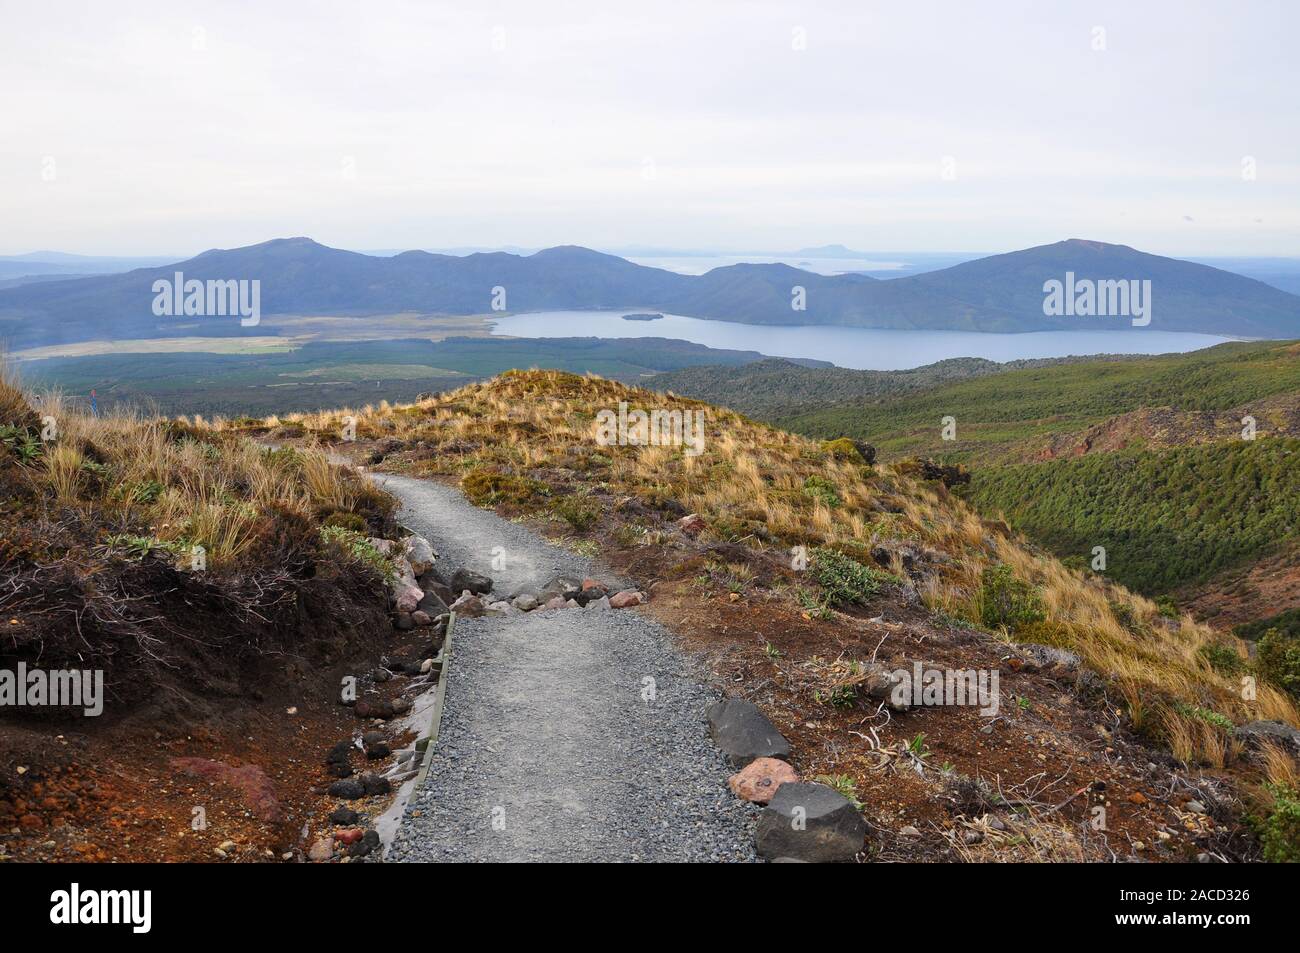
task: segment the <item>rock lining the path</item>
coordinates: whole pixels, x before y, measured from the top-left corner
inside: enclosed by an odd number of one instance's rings
[[[811,863],[852,862],[863,848],[867,825],[858,808],[845,797],[824,784],[797,782],[781,785],[759,818],[756,839],[759,853],[767,859]]]
[[[743,768],[757,758],[774,758],[788,761],[790,754],[790,745],[783,735],[753,703],[741,698],[727,698],[710,707],[707,712],[710,734],[716,744],[734,767]]]

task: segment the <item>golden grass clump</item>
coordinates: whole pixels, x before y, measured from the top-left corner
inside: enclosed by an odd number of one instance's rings
[[[39,403],[40,417],[53,422],[52,438],[41,443],[34,458],[18,470],[38,508],[42,501],[78,511],[84,523],[133,527],[132,535],[177,548],[204,546],[208,567],[230,566],[248,551],[272,512],[283,508],[316,518],[376,502],[377,492],[344,468],[333,465],[319,448],[272,453],[235,432],[229,423],[218,419],[206,425],[200,417],[169,421],[124,411],[95,416],[56,395],[44,395]],[[10,371],[0,366],[0,405],[8,416],[31,404]]]
[[[1044,619],[1005,635],[1018,640],[1047,642],[1077,652],[1089,667],[1111,678],[1153,729],[1176,737],[1189,756],[1212,762],[1233,752],[1164,714],[1170,702],[1209,707],[1236,720],[1267,717],[1300,724],[1292,699],[1262,683],[1254,700],[1245,700],[1239,683],[1210,669],[1199,649],[1221,635],[1189,618],[1171,626],[1151,602],[1118,586],[1068,568],[983,518],[949,493],[894,466],[868,467],[839,444],[823,444],[757,423],[728,410],[603,379],[551,370],[513,371],[409,405],[370,407],[300,415],[303,428],[323,441],[336,440],[346,419],[355,419],[358,437],[392,437],[429,447],[427,468],[456,476],[483,471],[484,500],[505,499],[503,476],[530,479],[546,465],[588,471],[585,477],[619,496],[674,500],[686,511],[702,514],[714,534],[759,546],[820,545],[858,550],[882,542],[905,542],[946,556],[918,585],[928,607],[978,624],[981,580],[986,567],[1004,565],[1037,593]],[[596,446],[597,412],[617,409],[621,401],[631,408],[704,413],[704,450],[696,457],[680,446]],[[537,508],[550,506],[542,493],[536,493]]]

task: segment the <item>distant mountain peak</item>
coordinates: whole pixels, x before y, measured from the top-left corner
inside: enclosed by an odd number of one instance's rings
[[[536,252],[530,257],[541,260],[554,259],[603,261],[616,260],[626,260],[613,255],[601,252],[579,245],[568,244],[549,247]]]
[[[1093,240],[1077,238],[1071,238],[1055,244],[1073,250],[1100,252],[1119,250],[1128,251],[1135,251],[1130,246]]]
[[[842,244],[834,243],[800,249],[793,254],[800,257],[847,258],[862,258],[866,257],[865,253],[851,249]]]

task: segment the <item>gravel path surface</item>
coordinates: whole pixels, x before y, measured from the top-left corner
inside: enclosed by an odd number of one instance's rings
[[[386,857],[388,861],[752,861],[755,808],[732,796],[725,783],[730,771],[709,739],[703,709],[718,696],[695,680],[667,630],[633,610],[592,609],[555,610],[501,618],[461,619],[457,621],[440,736],[424,787],[413,796]],[[501,580],[498,589],[543,582],[559,572],[581,575],[589,571],[589,561],[565,552],[489,512],[472,507],[455,490],[423,481],[388,477],[385,486],[403,500],[402,522],[426,536],[449,566],[460,560]],[[504,573],[490,571],[491,548],[501,544],[511,558]]]
[[[401,499],[404,507],[399,515],[402,523],[426,538],[439,556],[439,564],[451,570],[462,566],[487,575],[494,579],[494,592],[508,595],[521,586],[530,585],[539,587],[560,573],[581,578],[593,574],[592,561],[551,544],[525,528],[469,503],[458,490],[435,482],[392,475],[375,474],[375,481]],[[598,577],[611,585],[619,581],[603,570]]]

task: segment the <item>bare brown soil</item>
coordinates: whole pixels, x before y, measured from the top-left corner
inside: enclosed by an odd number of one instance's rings
[[[360,640],[351,660],[320,668],[283,656],[246,672],[240,695],[203,699],[203,713],[191,724],[181,726],[163,705],[147,706],[113,723],[82,718],[65,724],[21,722],[12,718],[0,723],[0,856],[19,861],[202,861],[209,862],[300,861],[311,841],[302,834],[306,826],[313,836],[332,829],[327,817],[339,801],[326,795],[325,753],[337,742],[380,725],[359,720],[339,702],[338,687],[343,675],[362,675],[379,663],[381,656],[427,654],[427,637],[411,632],[400,638],[374,633]],[[392,763],[392,756],[368,763],[358,750],[352,758],[356,770],[382,771]],[[351,805],[374,818],[390,798],[370,797]],[[398,679],[374,687],[376,698],[396,695]],[[400,735],[389,742],[394,751],[412,739]],[[207,827],[195,829],[200,810]],[[216,849],[233,841],[224,858]]]
[[[1246,567],[1221,575],[1200,586],[1176,595],[1177,604],[1195,616],[1218,628],[1227,630],[1238,624],[1271,617],[1289,609],[1300,608],[1300,546],[1291,544],[1276,553]]]
[[[1221,412],[1188,411],[1169,408],[1146,408],[1117,415],[1082,431],[1055,435],[1029,458],[1036,461],[1082,456],[1090,453],[1113,452],[1135,446],[1155,450],[1240,438],[1245,416],[1255,417],[1258,436],[1294,437],[1300,434],[1300,394],[1281,394]]]

